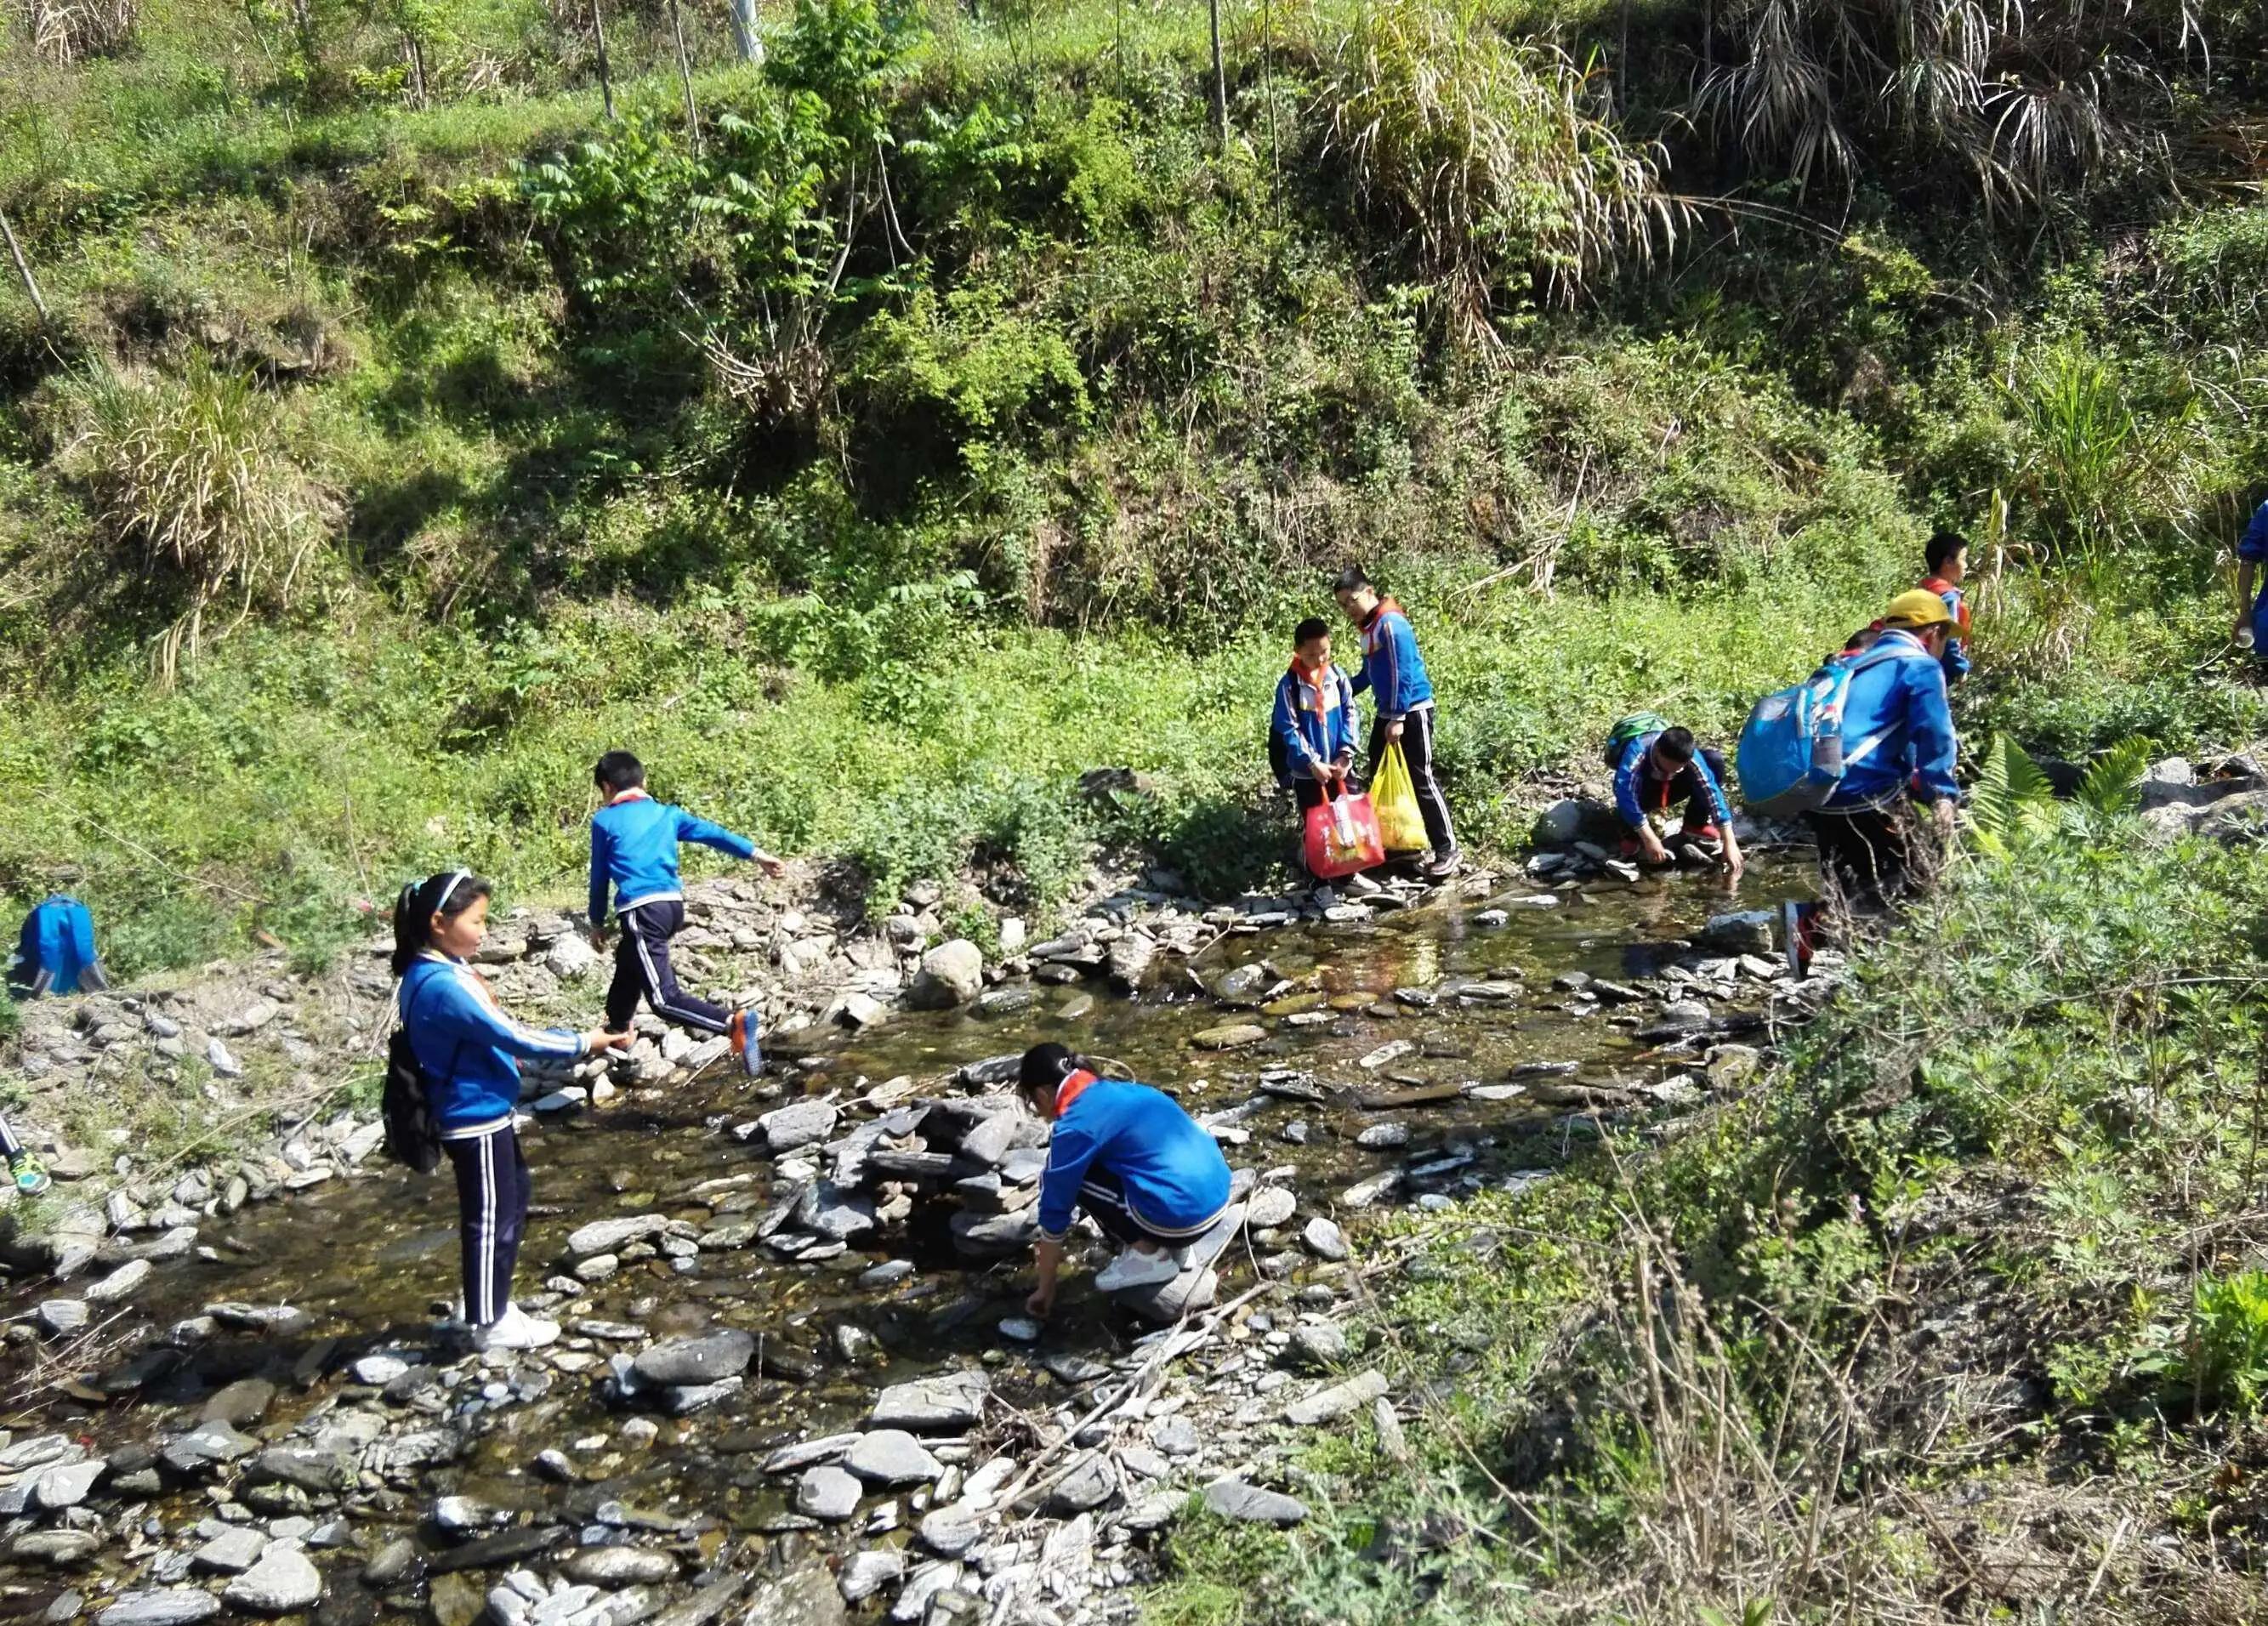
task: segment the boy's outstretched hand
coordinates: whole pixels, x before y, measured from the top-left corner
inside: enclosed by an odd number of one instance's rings
[[[759,866],[767,877],[777,879],[785,875],[787,866],[784,860],[768,855],[758,859]]]

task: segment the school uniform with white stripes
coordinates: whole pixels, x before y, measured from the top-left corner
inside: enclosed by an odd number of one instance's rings
[[[688,1028],[718,1035],[728,1033],[733,1013],[725,1007],[688,992],[680,985],[671,962],[670,944],[686,921],[679,870],[679,846],[683,841],[705,845],[747,861],[759,856],[753,842],[634,788],[619,792],[592,818],[589,918],[595,928],[606,922],[610,895],[622,931],[615,970],[605,1003],[608,1031],[627,1031],[642,994],[659,1016]]]
[[[1075,1210],[1086,1211],[1106,1232],[1124,1242],[1149,1240],[1178,1247],[1209,1230],[1230,1204],[1230,1172],[1217,1143],[1169,1095],[1138,1083],[1101,1079],[1083,1069],[1072,1072],[1058,1088],[1049,1160],[1041,1180],[1038,1221],[1042,1236],[1059,1243],[1065,1238]]]
[[[431,1086],[444,1151],[453,1166],[459,1198],[465,1320],[477,1328],[497,1321],[511,1304],[511,1288],[530,1196],[528,1167],[512,1122],[521,1087],[518,1063],[524,1058],[571,1059],[584,1054],[584,1037],[564,1030],[535,1028],[504,1013],[483,980],[467,963],[429,948],[409,968],[398,995],[401,1019]]]

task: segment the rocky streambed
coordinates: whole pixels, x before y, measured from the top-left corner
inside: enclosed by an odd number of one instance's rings
[[[0,1595],[15,1618],[168,1626],[224,1615],[549,1626],[824,1622],[866,1613],[903,1622],[1127,1619],[1159,1532],[1198,1497],[1221,1516],[1290,1524],[1309,1516],[1290,1464],[1317,1430],[1352,1429],[1394,1453],[1409,1398],[1362,1347],[1350,1312],[1392,1250],[1365,1255],[1364,1228],[1401,1206],[1447,1207],[1487,1187],[1540,1181],[1614,1121],[1665,1124],[1746,1080],[1773,1027],[1820,990],[1789,985],[1760,926],[1703,879],[1630,881],[1579,853],[1512,878],[1190,909],[1158,893],[1122,893],[1060,937],[987,964],[884,937],[869,979],[810,1003],[776,1078],[726,1078],[657,1034],[626,1068],[531,1080],[535,1203],[520,1270],[523,1303],[564,1323],[559,1344],[527,1354],[465,1355],[433,1330],[455,1283],[453,1196],[446,1181],[379,1166],[351,1114],[302,1124],[279,1159],[189,1173],[18,1256],[0,1485]],[[1005,1093],[1022,1047],[1056,1037],[1174,1093],[1224,1144],[1240,1182],[1237,1208],[1182,1280],[1130,1303],[1106,1302],[1074,1275],[1045,1328],[1022,1312],[1043,1130]],[[1741,897],[1755,909],[1808,877],[1767,863]],[[506,982],[549,953],[540,921],[497,970]],[[943,1011],[887,1013],[897,990]]]

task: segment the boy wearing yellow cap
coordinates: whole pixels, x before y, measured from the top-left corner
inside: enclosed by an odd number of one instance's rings
[[[1843,715],[1844,776],[1823,808],[1806,815],[1815,835],[1828,888],[1855,913],[1879,913],[1903,900],[1914,887],[1911,803],[1927,807],[1940,836],[1950,835],[1959,791],[1954,776],[1957,744],[1948,704],[1943,655],[1958,629],[1952,612],[1938,593],[1917,588],[1890,600],[1879,635],[1865,653],[1855,656]],[[1800,974],[1808,963],[1813,918],[1808,905],[1784,907],[1790,961]]]

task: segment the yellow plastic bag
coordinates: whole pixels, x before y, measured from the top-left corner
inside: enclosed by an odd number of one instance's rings
[[[1384,848],[1388,853],[1424,851],[1430,848],[1430,840],[1418,804],[1403,751],[1398,740],[1388,743],[1369,789]]]

